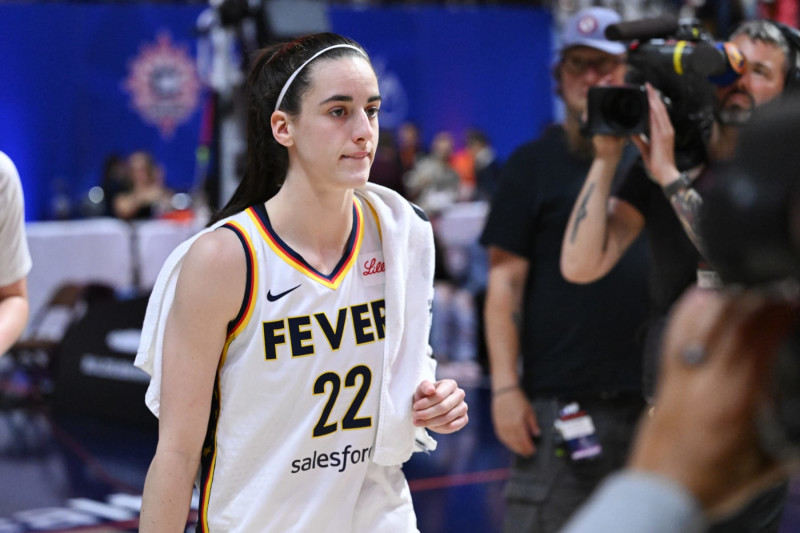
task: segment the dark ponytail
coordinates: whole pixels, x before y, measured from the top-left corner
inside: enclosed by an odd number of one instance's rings
[[[352,40],[333,33],[316,33],[285,43],[280,43],[261,50],[252,63],[246,82],[245,91],[247,117],[246,142],[246,166],[243,177],[228,203],[210,219],[209,226],[220,220],[237,213],[253,205],[265,202],[277,193],[282,185],[288,170],[288,150],[276,141],[272,133],[271,120],[280,91],[288,79],[304,62],[322,49],[338,44],[349,44],[362,50],[364,58],[368,58],[362,47]],[[309,65],[298,73],[284,97],[280,109],[293,116],[299,115],[301,99],[310,86]],[[331,59],[360,53],[352,48],[335,48],[322,55],[320,59]]]

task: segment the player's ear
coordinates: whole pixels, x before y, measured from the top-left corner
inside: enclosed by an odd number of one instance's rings
[[[270,123],[273,135],[278,143],[286,147],[293,145],[292,130],[291,123],[288,114],[279,110],[272,113]]]

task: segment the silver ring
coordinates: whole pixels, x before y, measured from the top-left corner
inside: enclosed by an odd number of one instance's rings
[[[698,342],[694,342],[686,346],[681,353],[683,360],[688,366],[699,366],[707,359],[707,353],[702,343]]]

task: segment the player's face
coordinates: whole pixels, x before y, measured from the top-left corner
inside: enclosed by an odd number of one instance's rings
[[[744,73],[737,82],[727,87],[719,89],[717,96],[722,110],[730,112],[751,112],[753,107],[766,103],[780,95],[784,87],[784,67],[785,57],[783,52],[778,46],[759,40],[753,40],[745,35],[740,35],[732,41],[741,51],[747,61],[747,66]]]
[[[596,49],[588,47],[578,46],[565,51],[561,61],[561,94],[568,111],[581,116],[586,111],[588,92],[592,86],[609,86],[623,84],[626,70],[623,57],[606,53]]]
[[[294,146],[292,162],[292,173],[297,166],[302,173],[320,187],[353,188],[364,185],[368,179],[378,140],[378,111],[381,103],[376,76],[370,65],[363,57],[348,56],[340,58],[320,61],[313,65],[310,74],[311,83],[302,100],[300,113],[292,122]]]

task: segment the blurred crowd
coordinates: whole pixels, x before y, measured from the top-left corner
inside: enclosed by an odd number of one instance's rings
[[[115,153],[108,154],[103,161],[101,174],[96,185],[89,189],[84,198],[78,202],[73,202],[68,195],[56,191],[51,201],[51,213],[54,219],[62,219],[96,217],[114,217],[125,221],[167,218],[177,220],[188,220],[197,216],[192,207],[193,200],[189,194],[175,191],[167,185],[165,169],[155,158],[151,152],[143,149],[138,149],[126,155]]]
[[[484,249],[476,242],[469,244],[451,244],[439,230],[441,220],[455,206],[471,202],[488,204],[500,179],[501,164],[489,136],[480,128],[469,128],[459,134],[448,131],[433,132],[430,143],[424,143],[419,125],[407,121],[394,130],[382,129],[370,180],[394,190],[421,207],[432,221],[437,248],[436,283],[431,344],[444,372],[465,379],[479,379],[488,372],[488,360],[482,336],[482,306],[487,280],[487,260]]]

